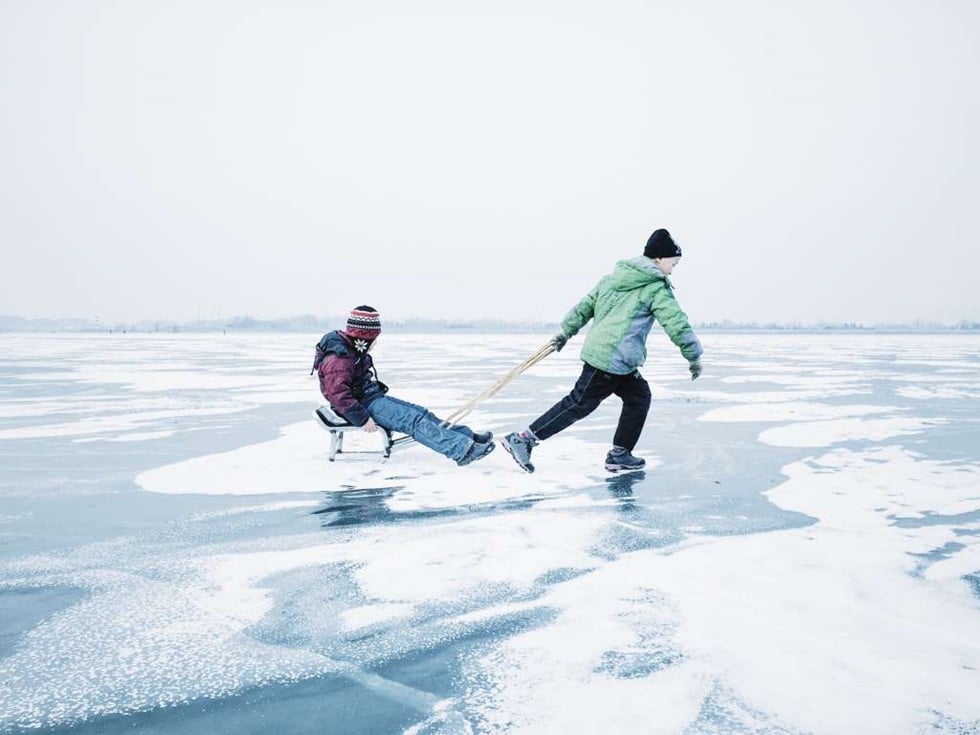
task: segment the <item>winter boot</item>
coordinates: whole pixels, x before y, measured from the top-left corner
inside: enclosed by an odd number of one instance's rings
[[[621,447],[614,446],[607,454],[605,461],[605,470],[612,472],[617,472],[621,470],[637,470],[645,467],[645,460],[631,454],[629,450]]]
[[[538,444],[537,440],[522,433],[513,432],[506,435],[502,441],[505,449],[513,458],[521,468],[530,473],[534,472],[534,466],[530,461],[531,452],[534,446]]]
[[[483,443],[474,441],[470,448],[462,458],[456,462],[458,466],[463,466],[479,460],[483,458],[493,451],[496,443],[490,442]]]

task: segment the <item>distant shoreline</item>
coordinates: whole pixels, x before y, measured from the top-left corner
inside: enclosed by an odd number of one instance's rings
[[[306,317],[267,320],[244,317],[221,321],[172,322],[163,320],[128,323],[103,323],[81,319],[36,319],[0,316],[0,334],[130,334],[184,334],[321,333],[342,327],[345,317],[326,318]],[[980,322],[962,321],[954,324],[943,324],[922,322],[866,325],[850,323],[806,324],[767,324],[712,322],[693,324],[698,333],[808,333],[899,334],[957,333],[980,333]],[[384,328],[388,333],[457,334],[551,334],[558,330],[558,322],[462,321],[421,320],[387,321]]]

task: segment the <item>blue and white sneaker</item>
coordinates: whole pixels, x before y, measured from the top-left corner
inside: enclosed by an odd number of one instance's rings
[[[456,462],[458,466],[464,466],[483,458],[493,451],[496,445],[493,441],[484,443],[474,441],[470,448],[462,458]]]
[[[645,459],[632,455],[626,448],[614,447],[606,454],[605,465],[605,470],[612,472],[617,472],[623,470],[637,470],[645,468]]]
[[[536,439],[517,432],[513,432],[508,434],[503,438],[502,443],[505,449],[513,458],[522,469],[529,473],[533,473],[535,469],[533,464],[530,462],[531,450],[539,443]]]

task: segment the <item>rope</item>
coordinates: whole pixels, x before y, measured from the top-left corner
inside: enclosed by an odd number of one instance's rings
[[[525,371],[555,351],[554,345],[549,341],[523,362],[511,370],[493,385],[449,415],[442,423],[442,427],[450,427],[458,423],[481,403],[487,400]],[[391,442],[392,451],[393,449],[415,443],[415,439],[410,436],[403,436]]]
[[[450,415],[444,420],[442,425],[448,427],[457,423],[476,408],[476,406],[488,399],[526,370],[542,360],[554,351],[554,346],[549,342],[527,359],[509,372],[495,384]]]

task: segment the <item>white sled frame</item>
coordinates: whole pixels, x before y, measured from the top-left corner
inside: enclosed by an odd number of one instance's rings
[[[330,434],[330,446],[327,460],[333,462],[338,454],[381,454],[383,460],[387,460],[390,456],[392,450],[397,441],[392,439],[391,432],[379,426],[378,428],[382,445],[380,450],[344,451],[343,446],[344,434],[349,431],[363,431],[362,427],[354,426],[338,415],[327,404],[323,404],[313,412],[318,424]]]

